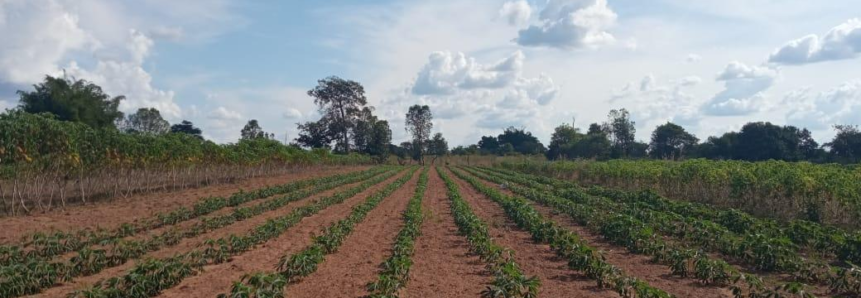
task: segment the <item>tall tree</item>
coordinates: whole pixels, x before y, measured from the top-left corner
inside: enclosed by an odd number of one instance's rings
[[[653,131],[649,148],[649,155],[654,158],[663,159],[678,159],[683,157],[686,151],[692,148],[699,142],[698,138],[684,130],[684,128],[668,121],[667,123],[659,126]]]
[[[80,122],[96,128],[115,127],[115,123],[123,117],[123,113],[118,110],[119,105],[124,96],[111,97],[103,92],[102,88],[84,80],[78,80],[46,76],[45,80],[41,83],[34,85],[35,90],[30,92],[24,91],[17,91],[20,97],[19,108],[28,113],[50,113],[56,116],[58,120]]]
[[[564,123],[554,129],[554,132],[551,136],[551,140],[546,153],[546,157],[551,160],[570,157],[570,150],[572,146],[585,137],[579,130],[579,129],[570,124]]]
[[[188,134],[193,136],[199,139],[203,139],[202,130],[194,126],[192,122],[185,120],[184,119],[181,123],[172,125],[170,128],[170,133],[179,133]]]
[[[413,142],[412,146],[413,151],[418,155],[420,163],[424,164],[423,156],[426,151],[426,147],[433,125],[432,121],[433,117],[429,107],[426,105],[422,106],[418,105],[412,105],[409,109],[406,115],[405,126],[406,131],[411,133]]]
[[[604,125],[604,130],[608,132],[613,146],[615,157],[626,157],[632,154],[635,141],[635,122],[630,119],[630,114],[625,108],[618,110],[611,110],[608,115],[608,120]]]
[[[300,146],[308,148],[319,148],[330,149],[330,145],[335,136],[332,135],[328,129],[328,124],[325,117],[317,121],[310,121],[298,125],[299,134],[295,141]]]
[[[500,146],[498,139],[494,136],[482,136],[478,144],[479,151],[483,154],[497,154]]]
[[[501,134],[497,138],[501,148],[506,142],[513,147],[513,151],[518,153],[527,155],[536,154],[543,154],[546,150],[543,144],[534,136],[529,132],[522,128],[509,127]]]
[[[269,138],[269,134],[263,131],[256,119],[252,119],[245,125],[241,131],[241,140],[248,140]]]
[[[428,153],[434,156],[434,157],[431,163],[433,164],[438,157],[448,154],[448,144],[446,140],[441,133],[436,133],[429,142],[428,147]]]
[[[815,155],[818,145],[812,138],[810,132],[806,129],[799,129],[793,126],[780,126],[774,125],[768,122],[752,122],[744,125],[737,136],[736,142],[732,148],[733,158],[751,161],[756,161],[772,159],[790,161],[796,161],[806,159]]]
[[[170,131],[170,125],[168,121],[164,120],[157,109],[153,108],[141,108],[135,113],[127,116],[123,125],[123,130],[130,133],[159,134],[163,134]]]
[[[318,85],[315,88],[308,91],[308,95],[314,98],[314,101],[324,118],[328,119],[327,123],[330,134],[335,136],[336,144],[335,151],[345,153],[350,151],[350,135],[358,117],[359,112],[367,103],[363,86],[357,82],[349,80],[345,80],[335,76],[332,76],[318,81]]]
[[[387,121],[383,120],[378,120],[373,122],[369,135],[368,141],[364,152],[370,155],[379,163],[385,162],[389,155],[389,150],[391,143],[392,133]]]
[[[856,163],[861,162],[861,131],[859,131],[858,126],[850,125],[835,125],[834,128],[837,132],[832,141],[824,144],[824,146],[830,148],[831,159],[838,162],[847,163]]]

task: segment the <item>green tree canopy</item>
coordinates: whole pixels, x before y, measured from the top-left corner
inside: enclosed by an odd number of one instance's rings
[[[198,138],[202,140],[203,138],[202,134],[202,130],[194,126],[192,122],[185,120],[184,119],[181,123],[172,125],[170,128],[170,133],[178,133],[187,134]]]
[[[336,76],[332,76],[318,81],[318,85],[314,88],[308,91],[308,95],[314,98],[314,102],[326,121],[328,133],[336,143],[335,151],[345,153],[351,151],[350,142],[350,136],[360,116],[362,109],[367,103],[363,86],[357,82],[349,80],[345,80]],[[318,135],[317,140],[322,140]]]
[[[170,125],[167,121],[163,119],[159,111],[154,108],[140,108],[137,112],[128,116],[125,120],[122,126],[123,130],[130,133],[161,134],[166,133],[170,131]]]
[[[59,120],[85,123],[93,128],[115,127],[115,123],[123,117],[123,113],[118,110],[119,104],[125,98],[121,96],[111,97],[103,92],[102,88],[85,80],[77,80],[66,78],[58,78],[47,76],[42,83],[34,84],[34,91],[17,91],[20,97],[19,108],[28,113],[49,113],[55,115]]]
[[[418,154],[420,163],[424,164],[423,156],[426,150],[433,124],[432,122],[433,116],[428,105],[412,105],[409,109],[406,115],[405,126],[406,131],[411,134],[413,143],[412,148],[415,153],[413,154]]]
[[[663,159],[678,159],[683,157],[686,151],[694,147],[699,142],[698,138],[684,130],[684,128],[673,123],[668,122],[659,126],[653,131],[649,148],[649,155],[654,158]]]

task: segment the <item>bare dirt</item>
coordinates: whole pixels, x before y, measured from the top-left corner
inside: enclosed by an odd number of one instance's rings
[[[416,172],[410,181],[381,202],[377,207],[369,212],[364,220],[356,225],[353,233],[349,235],[337,252],[326,256],[325,260],[314,273],[293,285],[289,285],[286,290],[286,296],[295,298],[308,297],[361,297],[367,295],[366,285],[375,280],[379,273],[379,265],[391,255],[391,249],[396,237],[403,225],[402,214],[414,193],[420,172]]]
[[[368,167],[343,167],[335,168],[302,169],[288,174],[273,176],[246,179],[235,183],[227,183],[204,187],[181,190],[134,195],[124,198],[119,198],[109,201],[67,207],[65,210],[55,210],[46,213],[15,217],[8,217],[0,219],[0,243],[9,243],[18,241],[21,237],[35,232],[64,231],[71,231],[87,228],[97,228],[114,229],[122,224],[149,217],[161,212],[169,211],[183,206],[189,207],[202,198],[212,196],[228,196],[240,190],[251,190],[290,182],[295,180],[313,178],[366,169]]]
[[[492,283],[492,276],[485,270],[484,263],[475,255],[469,253],[469,245],[464,236],[459,235],[450,208],[450,204],[443,181],[433,169],[429,175],[428,187],[422,205],[425,216],[420,235],[415,244],[416,249],[413,258],[414,263],[410,271],[410,279],[404,291],[404,297],[480,297],[480,292]]]
[[[450,176],[457,182],[462,196],[471,206],[475,214],[486,222],[490,233],[496,243],[515,252],[514,260],[528,276],[536,276],[540,279],[541,285],[539,293],[539,297],[619,297],[616,293],[610,290],[598,288],[596,282],[590,279],[583,274],[569,269],[566,261],[556,256],[549,246],[533,242],[529,233],[518,228],[515,223],[508,219],[501,207],[477,191],[467,183],[459,179],[449,172]]]
[[[343,185],[335,189],[320,193],[289,204],[276,210],[268,211],[251,218],[190,238],[183,239],[176,245],[162,248],[145,255],[140,259],[169,257],[178,253],[182,253],[190,251],[198,247],[209,239],[216,239],[227,236],[231,234],[245,234],[258,225],[262,224],[268,220],[288,213],[301,206],[309,204],[313,201],[360,184],[358,183],[352,183],[354,184]],[[46,290],[38,295],[40,297],[59,297],[66,293],[87,287],[101,279],[122,275],[134,266],[137,261],[129,261],[122,265],[106,269],[99,273],[94,275],[76,278],[74,280]]]
[[[280,236],[250,251],[236,256],[229,262],[221,264],[205,266],[203,273],[183,280],[179,285],[165,291],[158,297],[213,297],[221,293],[228,293],[233,282],[240,280],[243,275],[255,272],[270,272],[274,270],[281,256],[298,252],[311,243],[311,236],[327,226],[347,216],[353,207],[363,202],[365,198],[406,173],[401,173],[354,196],[342,203],[331,206],[314,215],[305,218],[299,223]]]

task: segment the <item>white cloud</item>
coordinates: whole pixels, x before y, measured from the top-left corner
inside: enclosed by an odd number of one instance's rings
[[[210,119],[221,120],[238,120],[242,119],[242,115],[235,111],[229,109],[223,106],[220,106],[210,112],[208,116]]]
[[[698,62],[702,60],[702,58],[700,55],[691,53],[693,54],[687,54],[685,61],[689,63],[693,63]]]
[[[98,60],[94,69],[85,69],[79,66],[76,61],[71,61],[67,69],[67,73],[75,78],[88,80],[100,86],[111,96],[123,95],[127,98],[121,104],[120,109],[127,112],[131,112],[140,108],[152,107],[157,109],[170,121],[177,122],[182,116],[181,108],[174,102],[174,92],[161,90],[152,86],[152,77],[142,66],[153,45],[153,41],[143,34],[134,30],[130,30],[127,48],[127,60]]]
[[[599,46],[615,42],[615,37],[607,30],[615,24],[617,17],[616,13],[607,6],[607,0],[550,0],[540,13],[539,18],[541,24],[531,26],[518,32],[518,36],[514,41],[523,46],[541,46],[568,49]]]
[[[773,52],[769,57],[769,62],[780,64],[804,64],[825,61],[849,59],[858,57],[861,52],[861,19],[855,18],[847,21],[833,28],[822,38],[813,34],[791,41]]]
[[[285,111],[283,115],[285,119],[292,120],[301,120],[303,116],[301,112],[298,110],[294,108],[289,108]]]
[[[828,130],[832,124],[861,124],[861,80],[851,80],[831,89],[812,95],[809,87],[803,88],[789,92],[784,96],[783,103],[790,108],[785,117],[788,122],[815,130]]]
[[[516,80],[520,74],[524,58],[523,52],[517,51],[508,57],[492,65],[486,66],[479,64],[472,58],[467,58],[464,53],[441,52],[435,52],[430,55],[428,63],[421,69],[412,88],[412,93],[419,95],[451,94],[460,89],[492,88],[500,88],[508,86]]]
[[[20,85],[27,85],[32,84],[43,79],[46,74],[56,75],[60,73],[59,63],[66,57],[69,52],[82,50],[98,46],[98,42],[87,32],[80,27],[78,16],[69,12],[58,1],[43,1],[13,0],[0,3],[0,34],[3,40],[0,44],[0,81]]]
[[[499,11],[499,15],[503,18],[511,25],[519,25],[528,22],[532,12],[530,7],[527,1],[523,0],[518,0],[516,1],[510,1],[503,4]]]
[[[703,112],[710,115],[721,116],[748,115],[757,112],[763,111],[770,107],[770,103],[766,99],[764,92],[772,86],[779,77],[779,73],[777,69],[766,66],[748,66],[740,62],[735,61],[728,64],[724,70],[718,74],[716,81],[724,82],[724,90],[715,95],[713,98],[702,107]]]
[[[630,82],[620,89],[614,92],[609,102],[614,105],[625,107],[632,113],[632,117],[637,120],[637,124],[640,129],[647,129],[666,122],[671,121],[681,125],[696,125],[701,118],[697,113],[697,103],[692,95],[688,93],[687,89],[700,83],[701,79],[696,76],[687,76],[662,82],[652,74],[647,74],[638,83]]]

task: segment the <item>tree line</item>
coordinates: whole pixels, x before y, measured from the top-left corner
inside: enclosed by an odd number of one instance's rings
[[[474,145],[454,147],[450,153],[459,155],[474,154],[506,155],[517,154],[531,155],[542,154],[551,160],[576,159],[592,159],[603,160],[625,158],[647,158],[673,160],[692,158],[756,161],[770,160],[851,163],[861,162],[861,131],[856,125],[835,125],[836,135],[832,140],[821,145],[814,140],[809,130],[789,125],[782,126],[766,122],[750,122],[742,126],[739,131],[731,131],[719,136],[712,136],[702,141],[679,125],[670,121],[655,128],[648,143],[637,141],[635,123],[626,109],[610,110],[606,122],[590,124],[585,133],[571,123],[563,123],[555,128],[546,147],[535,137],[523,128],[509,127],[497,136],[484,136]]]

